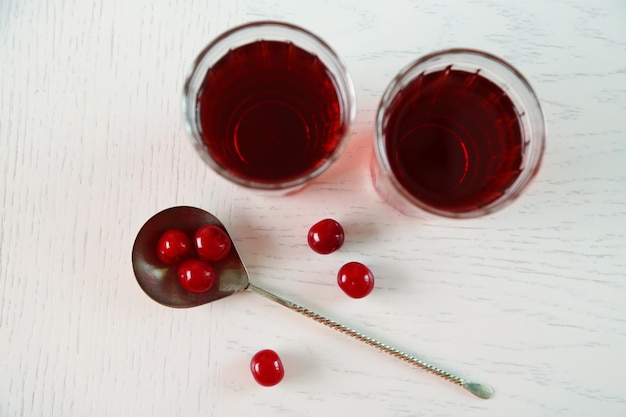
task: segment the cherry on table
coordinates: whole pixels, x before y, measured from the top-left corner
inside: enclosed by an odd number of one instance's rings
[[[257,383],[264,386],[273,386],[279,383],[284,378],[284,370],[282,362],[278,354],[273,350],[267,348],[256,353],[252,358],[250,364],[250,368],[253,376]]]
[[[178,268],[178,277],[181,284],[188,291],[196,293],[202,293],[211,289],[216,280],[216,273],[213,267],[207,262],[197,259],[189,259],[182,262]]]
[[[316,252],[322,254],[329,254],[339,249],[343,245],[345,236],[343,227],[335,219],[324,219],[313,225],[309,230],[307,239],[310,247]]]
[[[353,298],[362,298],[370,294],[374,287],[375,282],[373,273],[368,267],[361,263],[357,262],[350,262],[343,265],[339,270],[337,276],[337,281],[340,288],[349,296]]]
[[[189,257],[192,252],[192,247],[191,242],[187,234],[180,230],[175,229],[171,229],[164,232],[159,239],[157,246],[157,255],[160,261],[167,265],[174,265]]]
[[[198,256],[206,261],[217,262],[224,259],[230,251],[232,244],[230,238],[220,227],[213,225],[206,225],[201,227],[195,232],[194,239],[194,243]]]

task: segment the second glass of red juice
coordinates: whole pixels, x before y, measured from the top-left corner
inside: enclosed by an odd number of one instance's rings
[[[539,169],[543,153],[545,140],[545,122],[539,101],[526,79],[513,67],[499,58],[484,52],[466,49],[454,49],[437,52],[423,57],[403,69],[388,87],[382,98],[375,123],[375,156],[372,161],[372,175],[376,189],[385,200],[405,214],[416,216],[432,214],[452,218],[479,217],[505,207],[518,197]]]
[[[342,151],[355,117],[355,92],[349,73],[339,56],[319,37],[299,27],[281,22],[264,21],[246,24],[227,31],[207,46],[196,59],[184,86],[183,109],[186,128],[199,154],[215,171],[230,181],[245,187],[281,195],[297,191],[328,168]]]

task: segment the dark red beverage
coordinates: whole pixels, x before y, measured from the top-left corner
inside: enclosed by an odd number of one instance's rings
[[[500,87],[477,72],[468,72],[449,68],[419,75],[404,88],[389,105],[387,120],[383,125],[386,149],[392,172],[404,188],[418,200],[435,209],[447,212],[468,212],[485,206],[501,197],[520,175],[523,151],[523,136],[518,111],[509,97]]]
[[[231,175],[245,181],[268,184],[280,184],[295,180],[316,171],[332,156],[347,130],[342,113],[342,107],[333,76],[318,57],[289,42],[260,40],[232,49],[210,67],[198,92],[196,111],[201,138],[216,164]]]

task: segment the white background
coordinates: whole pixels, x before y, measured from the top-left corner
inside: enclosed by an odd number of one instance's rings
[[[183,1],[1,0],[0,9],[0,417],[17,416],[601,416],[626,416],[626,23],[626,3],[621,0],[520,1],[226,0]],[[395,74],[412,60],[433,50],[461,46],[482,49],[507,59],[529,79],[544,106],[549,132],[543,168],[522,198],[502,212],[475,221],[423,220],[402,216],[381,201],[373,189],[368,173],[374,113],[381,93]],[[357,122],[348,147],[336,165],[302,192],[286,198],[266,198],[226,183],[200,161],[186,137],[181,120],[180,99],[184,76],[197,53],[214,37],[236,24],[267,18],[299,24],[324,38],[344,59],[354,79],[358,101]],[[203,207],[224,221],[255,283],[462,376],[492,385],[496,392],[493,400],[478,400],[460,388],[370,348],[254,294],[244,293],[192,310],[173,310],[156,304],[142,293],[131,271],[130,252],[137,231],[148,218],[164,208],[182,204]],[[335,273],[344,261],[364,261],[377,277],[375,292],[361,300],[348,299],[336,286]],[[318,256],[305,245],[308,226],[325,217],[336,217],[346,227],[346,246],[330,256]],[[282,383],[270,389],[255,384],[247,367],[252,354],[267,347],[280,353],[287,373]]]

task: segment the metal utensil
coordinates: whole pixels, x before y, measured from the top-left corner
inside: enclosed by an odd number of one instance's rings
[[[217,277],[216,285],[205,293],[192,293],[187,291],[179,284],[176,274],[176,268],[164,266],[158,259],[156,253],[157,243],[162,233],[170,229],[179,229],[192,236],[199,227],[210,224],[220,227],[228,234],[223,224],[213,215],[201,209],[187,206],[180,206],[164,210],[150,218],[139,231],[132,250],[132,264],[137,281],[145,293],[155,301],[168,307],[187,308],[205,304],[245,290],[253,292],[273,301],[329,327],[376,348],[386,353],[462,387],[479,398],[489,399],[494,392],[489,386],[461,378],[390,346],[365,335],[250,283],[246,268],[233,245],[227,258],[215,265]]]

